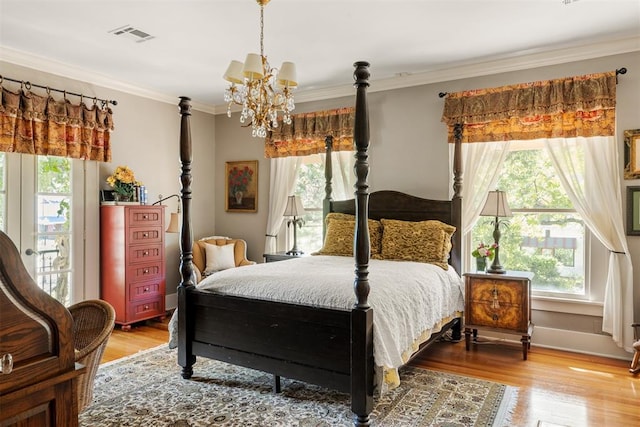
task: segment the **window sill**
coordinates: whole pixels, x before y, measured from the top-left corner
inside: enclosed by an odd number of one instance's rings
[[[585,315],[602,317],[603,313],[603,302],[580,300],[542,296],[532,296],[531,306],[533,310],[547,311]]]

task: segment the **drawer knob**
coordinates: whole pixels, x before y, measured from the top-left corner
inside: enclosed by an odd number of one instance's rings
[[[9,374],[12,372],[13,366],[13,362],[12,355],[8,353],[2,356],[0,364],[0,373],[5,374]]]
[[[149,306],[147,305],[145,305],[144,308],[144,310],[149,310]]]
[[[143,254],[143,256],[148,256],[149,254],[149,252],[148,251],[144,251]]]
[[[498,290],[494,285],[494,288],[492,292],[493,298],[491,306],[492,309],[496,309],[500,308],[500,306],[498,298]]]
[[[144,269],[143,272],[143,274],[149,274],[149,269]]]
[[[499,318],[500,317],[496,314],[493,314],[493,321],[496,321],[497,322]]]
[[[149,287],[145,287],[144,289],[143,287],[143,292],[145,293],[150,291],[150,288]]]
[[[143,233],[143,237],[146,237],[144,238],[148,237],[148,233],[144,232],[146,233]]]
[[[148,216],[146,214],[141,217],[146,220],[147,218],[148,220]]]

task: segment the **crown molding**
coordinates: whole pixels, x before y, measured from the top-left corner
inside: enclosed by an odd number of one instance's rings
[[[480,62],[458,63],[449,67],[431,71],[379,79],[369,88],[369,92],[376,92],[475,77],[591,59],[625,53],[640,51],[640,37],[635,36],[575,47],[568,47],[542,52],[525,51],[502,58]],[[4,61],[112,89],[166,103],[175,104],[177,96],[148,90],[95,72],[24,52],[0,46],[0,56]],[[351,84],[297,92],[295,96],[296,103],[301,103],[349,96],[353,95],[353,88]],[[227,114],[227,104],[211,105],[193,102],[192,109],[212,114]]]
[[[71,65],[22,51],[0,46],[0,57],[2,61],[71,79],[102,87],[153,100],[175,105],[180,97],[150,90],[101,74],[95,71]],[[192,102],[192,109],[205,112],[212,114],[216,113],[215,106],[194,102]]]

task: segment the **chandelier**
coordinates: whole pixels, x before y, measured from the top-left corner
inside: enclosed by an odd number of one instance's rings
[[[297,85],[295,63],[284,61],[279,71],[275,68],[271,68],[264,53],[263,39],[264,23],[264,6],[271,0],[256,0],[260,7],[260,54],[251,53],[247,55],[244,63],[232,60],[223,77],[232,84],[225,91],[224,99],[228,104],[227,115],[231,117],[231,108],[233,104],[242,106],[240,122],[244,124],[248,119],[252,128],[252,137],[267,137],[267,132],[277,127],[277,115],[280,110],[283,114],[283,123],[291,124],[291,117],[290,113],[295,107],[292,91]]]

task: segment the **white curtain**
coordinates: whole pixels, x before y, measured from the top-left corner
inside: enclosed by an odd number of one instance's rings
[[[610,250],[603,316],[603,331],[611,334],[614,342],[620,347],[631,352],[633,339],[631,325],[633,321],[633,275],[632,264],[624,229],[618,155],[615,136],[595,137],[545,140],[545,146],[549,153],[563,187],[578,213],[580,214],[591,231]]]
[[[276,236],[279,231],[282,224],[288,196],[293,193],[297,172],[301,164],[301,157],[279,157],[270,159],[270,182],[269,205],[269,212],[267,221],[265,245],[265,253],[272,253],[276,252]]]
[[[355,161],[355,153],[352,151],[334,151],[332,154],[332,200],[342,200],[354,198],[356,177],[354,169]],[[326,154],[321,154],[323,170],[326,162]]]

